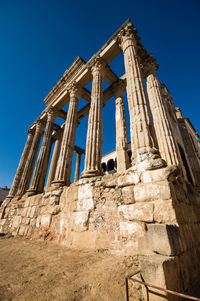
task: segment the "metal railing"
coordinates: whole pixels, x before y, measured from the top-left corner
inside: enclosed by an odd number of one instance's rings
[[[132,277],[140,273],[141,271],[139,270],[132,274],[133,275],[126,276],[126,301],[129,301],[129,293],[128,280],[132,280],[130,281],[135,282],[145,286],[147,289],[148,291],[148,287],[153,288],[162,292],[163,292],[174,295],[180,297],[185,298],[191,300],[200,301],[200,298],[193,297],[185,294],[180,293],[167,289],[162,288],[148,283],[144,281],[133,278]],[[151,293],[154,293],[154,292],[151,291]],[[156,291],[155,293],[156,294]]]

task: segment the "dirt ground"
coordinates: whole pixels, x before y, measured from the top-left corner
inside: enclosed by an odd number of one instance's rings
[[[83,300],[111,300],[120,301],[125,300],[125,275],[127,268],[131,266],[131,257],[124,257],[111,254],[105,250],[91,251],[87,251],[73,250],[56,244],[52,242],[27,240],[21,238],[5,237],[0,237],[0,301],[16,300],[25,301],[37,301],[56,300],[60,301]]]

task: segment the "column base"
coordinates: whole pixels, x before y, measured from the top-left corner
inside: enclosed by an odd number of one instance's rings
[[[9,195],[5,198],[7,199],[10,200],[15,197],[14,196],[14,195]]]
[[[51,188],[53,186],[57,187],[61,187],[66,185],[64,181],[62,180],[56,180],[51,182]]]
[[[132,171],[137,171],[152,170],[162,168],[167,166],[166,161],[161,158],[158,150],[148,147],[144,147],[139,149],[138,148],[136,158],[134,164],[129,170]]]
[[[97,170],[90,170],[86,171],[83,171],[81,174],[81,178],[87,178],[91,177],[100,176],[101,175],[101,171]]]
[[[27,190],[26,194],[27,196],[31,196],[37,194],[37,191],[35,189],[31,189],[31,188]]]

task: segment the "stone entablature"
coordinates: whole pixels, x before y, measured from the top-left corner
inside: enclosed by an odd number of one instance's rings
[[[138,256],[144,280],[173,290],[186,291],[200,276],[199,258],[200,254],[199,226],[200,196],[198,192],[200,185],[200,166],[198,137],[188,119],[184,119],[179,109],[175,108],[173,100],[166,86],[160,82],[156,74],[158,66],[152,55],[147,52],[141,43],[136,30],[129,18],[103,47],[87,62],[78,57],[45,99],[46,108],[29,128],[27,139],[11,189],[8,196],[0,208],[0,232],[34,238],[52,239],[70,247],[85,248],[103,248],[125,254]],[[116,150],[102,158],[103,128],[102,114],[104,103],[113,97],[115,101],[116,135]],[[89,114],[86,146],[83,150],[75,144],[76,129],[82,119]],[[125,69],[126,73],[120,79],[108,65],[123,51]],[[115,173],[104,175],[102,164],[107,163],[113,158]],[[124,95],[126,91],[130,120],[130,129],[127,129],[124,106]],[[76,163],[74,181],[71,185],[72,156],[76,152]],[[150,294],[150,301],[172,300],[169,296],[163,297]],[[78,112],[79,97],[85,100],[89,103]],[[84,169],[80,176],[80,159],[85,154]],[[56,123],[56,117],[61,117],[64,121],[60,127]],[[103,91],[103,80],[107,81],[109,87]],[[92,80],[92,88],[91,92],[85,87]],[[127,139],[127,130],[130,130],[130,145]],[[62,109],[69,101],[67,113]],[[54,144],[54,149],[50,163],[50,152]],[[47,176],[48,165],[50,165],[49,172]],[[195,266],[195,271],[190,269]]]

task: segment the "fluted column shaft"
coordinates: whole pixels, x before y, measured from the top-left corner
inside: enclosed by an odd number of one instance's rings
[[[77,121],[78,99],[78,92],[77,85],[75,84],[71,87],[70,92],[70,100],[68,112],[64,130],[60,153],[58,161],[54,180],[52,183],[57,186],[69,185],[70,181],[73,152],[75,142],[75,138],[77,125]]]
[[[55,174],[57,164],[58,160],[61,147],[62,137],[63,131],[62,134],[61,133],[57,139],[56,139],[54,148],[52,157],[50,166],[49,171],[47,182],[47,185],[45,186],[49,187],[51,186],[51,182],[53,181]]]
[[[33,132],[32,130],[28,130],[28,135],[26,143],[22,154],[20,160],[15,176],[10,190],[8,195],[7,198],[13,198],[15,195],[17,191],[24,169],[29,153],[32,144],[33,138]]]
[[[121,33],[120,40],[124,56],[124,60],[126,73],[127,85],[127,94],[129,110],[130,118],[131,145],[133,159],[135,159],[137,154],[137,150],[144,147],[148,148],[152,148],[156,145],[155,136],[153,133],[153,124],[150,112],[149,104],[147,98],[144,81],[137,55],[136,50],[136,41],[133,32],[133,28],[127,28]]]
[[[33,170],[37,154],[40,143],[40,141],[44,125],[43,122],[37,120],[35,134],[33,140],[30,150],[25,166],[21,179],[17,193],[18,197],[19,196],[23,195],[28,188],[29,186],[32,175]]]
[[[125,114],[124,103],[124,97],[125,87],[120,87],[119,83],[119,87],[115,87],[115,98],[116,112],[115,116],[116,122],[116,146],[117,166],[117,172],[119,173],[123,173],[128,167],[129,169],[129,159],[127,151],[128,147],[127,130]]]
[[[173,134],[169,121],[167,114],[166,107],[164,106],[163,99],[161,93],[161,85],[156,75],[155,76],[155,71],[151,71],[146,77],[147,81],[147,89],[150,105],[151,110],[153,117],[158,143],[160,153],[162,158],[166,161],[168,165],[179,165],[178,152]]]
[[[32,180],[31,186],[29,190],[29,194],[33,194],[38,193],[43,191],[45,178],[46,174],[45,165],[46,161],[45,161],[48,156],[49,158],[49,154],[51,143],[51,136],[53,128],[53,126],[56,116],[54,109],[50,109],[47,113],[47,117],[46,128],[44,134],[42,143],[38,157],[35,168]]]
[[[101,160],[102,156],[103,128],[102,119],[103,97],[103,82],[102,71],[103,65],[99,60],[93,65],[92,69],[93,81],[92,85],[91,100],[88,123],[87,139],[86,146],[85,163],[84,170],[81,177],[87,177],[96,176],[101,173]]]
[[[81,153],[77,152],[76,153],[76,157],[77,155],[76,160],[76,164],[75,171],[74,182],[79,180],[80,170],[81,155]]]

